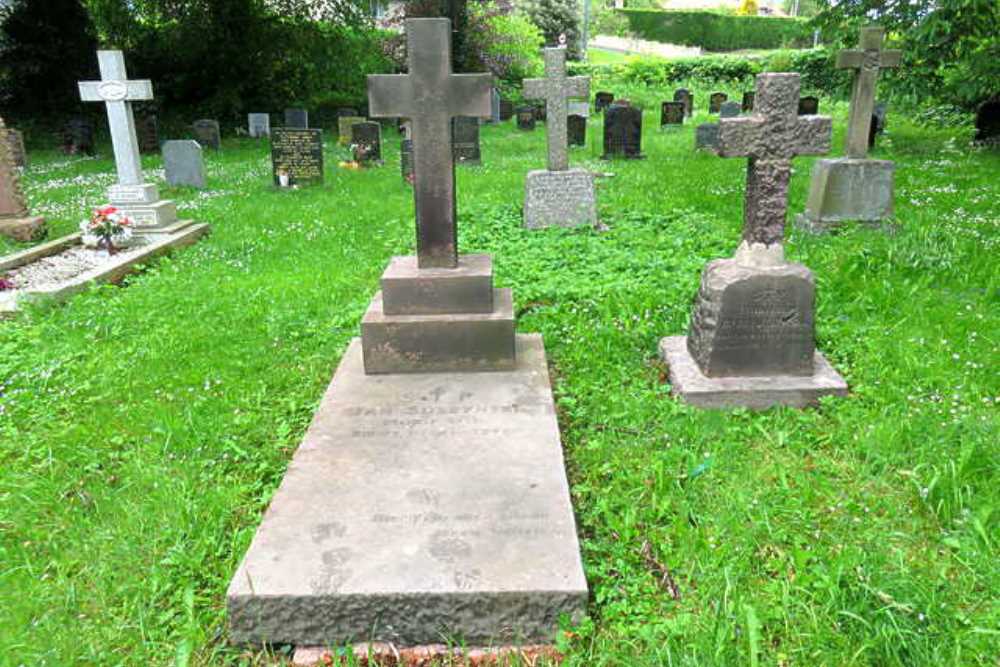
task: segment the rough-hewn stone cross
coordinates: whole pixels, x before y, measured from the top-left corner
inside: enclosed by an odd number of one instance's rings
[[[27,207],[20,186],[18,173],[12,162],[6,136],[6,127],[2,118],[0,118],[0,217],[23,217],[27,215]]]
[[[801,76],[796,73],[758,74],[756,81],[754,113],[748,116],[721,119],[719,125],[718,153],[724,157],[749,157],[747,169],[743,239],[750,244],[778,245],[783,241],[792,158],[797,155],[827,153],[830,149],[832,130],[831,118],[822,116],[797,116]]]
[[[97,51],[102,81],[78,82],[81,99],[85,101],[106,103],[107,111],[119,181],[120,185],[138,185],[143,183],[140,156],[131,101],[154,99],[152,85],[149,80],[128,81],[126,73],[124,59],[121,51]]]
[[[563,171],[568,169],[567,98],[576,97],[589,98],[589,77],[567,77],[565,64],[566,54],[566,47],[544,48],[545,72],[545,79],[524,79],[524,97],[531,99],[546,99],[546,121],[548,152],[548,171]]]
[[[458,259],[454,165],[452,152],[451,119],[457,116],[490,117],[491,74],[453,74],[451,63],[451,28],[449,19],[408,19],[405,24],[409,73],[404,75],[368,75],[369,112],[372,117],[405,117],[410,119],[413,145],[414,184],[417,230],[417,255],[419,268],[455,268]]]
[[[867,156],[870,127],[875,102],[876,84],[880,69],[899,67],[901,60],[901,50],[883,50],[884,30],[878,26],[861,27],[860,38],[860,49],[850,49],[839,52],[836,67],[855,70],[845,150],[848,158],[863,158]]]

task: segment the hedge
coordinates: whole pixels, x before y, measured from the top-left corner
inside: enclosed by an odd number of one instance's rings
[[[631,33],[640,38],[659,42],[699,47],[711,51],[727,51],[743,49],[770,49],[794,46],[808,46],[811,41],[811,30],[804,19],[761,16],[739,16],[706,11],[672,11],[641,9],[621,9],[615,11],[627,19]]]

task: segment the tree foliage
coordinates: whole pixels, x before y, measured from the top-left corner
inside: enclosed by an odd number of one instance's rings
[[[523,10],[542,32],[547,46],[555,46],[559,44],[561,34],[565,35],[567,50],[567,57],[572,60],[577,60],[581,58],[580,47],[581,32],[580,27],[580,8],[578,0],[526,0],[522,4]]]

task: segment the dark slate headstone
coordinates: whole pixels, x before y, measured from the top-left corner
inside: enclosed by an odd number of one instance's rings
[[[734,101],[725,101],[720,108],[720,118],[730,118],[739,116],[741,111],[741,105]]]
[[[271,152],[274,183],[278,188],[312,183],[319,184],[324,183],[322,130],[318,129],[290,128],[273,128],[271,135]]]
[[[382,158],[381,151],[381,127],[379,123],[368,121],[351,125],[351,143],[354,148],[354,160],[360,163],[381,162]]]
[[[596,93],[595,98],[595,111],[598,113],[602,112],[614,102],[614,94],[609,92],[601,91]]]
[[[474,164],[478,165],[481,161],[480,138],[480,126],[479,119],[474,117],[459,116],[452,119],[452,142],[454,159],[455,163]]]
[[[509,100],[500,98],[499,113],[501,122],[505,122],[514,116],[515,110],[513,103]]]
[[[202,147],[208,147],[219,151],[221,144],[220,127],[218,121],[209,119],[201,119],[196,121],[192,124],[192,128],[195,138]]]
[[[156,115],[150,114],[138,116],[135,122],[136,132],[140,153],[147,154],[152,153],[156,153],[160,151],[160,144],[158,134],[158,123]]]
[[[661,103],[661,127],[673,125],[683,125],[685,115],[685,105],[684,101],[669,101]]]
[[[975,141],[990,144],[995,144],[1000,143],[1000,100],[993,100],[982,105],[977,112],[975,123],[976,130]]]
[[[546,103],[543,101],[534,104],[535,114],[535,120],[544,122],[547,118],[547,108]]]
[[[743,93],[741,109],[744,113],[748,113],[752,112],[754,108],[755,96],[755,91],[747,91]]]
[[[684,88],[675,90],[673,97],[673,101],[680,102],[684,105],[684,110],[685,116],[690,117],[693,113],[694,100],[693,96],[689,90]]]
[[[877,135],[882,134],[885,130],[887,119],[887,105],[883,102],[875,102],[871,123],[869,129],[868,146],[870,150],[875,147]]]
[[[308,120],[308,111],[300,108],[289,108],[284,110],[284,122],[286,127],[291,128],[305,129],[309,127]]]
[[[819,99],[813,95],[799,98],[798,115],[817,115],[819,112]]]
[[[62,148],[63,152],[69,154],[76,154],[83,153],[91,156],[95,155],[94,142],[94,126],[87,118],[78,117],[68,120],[63,129]]]
[[[624,157],[632,159],[638,159],[644,157],[641,153],[642,113],[641,109],[633,107],[626,101],[617,101],[605,110],[603,142],[604,150],[603,158]]]
[[[710,95],[709,102],[709,114],[717,114],[720,112],[722,103],[726,102],[728,98],[727,94],[721,92],[717,92]]]
[[[403,139],[401,142],[401,174],[404,180],[412,183],[414,175],[413,146],[413,141],[410,139]]]
[[[518,129],[529,131],[533,131],[535,129],[536,117],[536,111],[534,106],[523,106],[517,108],[517,125]]]
[[[205,170],[202,149],[198,142],[193,140],[171,140],[164,142],[162,149],[165,177],[167,182],[172,186],[189,186],[203,189],[206,185]]]
[[[567,117],[568,143],[571,146],[586,146],[587,117],[575,114],[572,114]]]
[[[707,123],[697,126],[695,136],[695,146],[696,150],[705,149],[714,151],[718,147],[719,139],[719,124],[715,123]]]

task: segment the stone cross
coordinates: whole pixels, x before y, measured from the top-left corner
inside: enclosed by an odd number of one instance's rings
[[[836,67],[855,70],[846,143],[846,153],[848,158],[863,158],[867,156],[870,127],[875,100],[877,78],[881,68],[898,68],[901,61],[901,50],[883,50],[884,29],[878,26],[869,26],[861,28],[860,39],[860,49],[850,49],[839,52]]]
[[[724,157],[748,157],[743,239],[748,245],[761,244],[768,247],[783,241],[792,158],[797,155],[826,153],[831,149],[832,123],[829,116],[798,116],[800,77],[798,73],[771,73],[757,75],[754,113],[748,116],[721,119],[719,125],[718,154]]]
[[[567,77],[565,64],[566,54],[566,47],[544,48],[545,72],[547,76],[543,79],[524,79],[524,96],[530,99],[545,99],[547,107],[547,116],[546,120],[548,151],[548,171],[563,171],[568,169],[567,98],[574,97],[589,98],[589,77]]]
[[[128,81],[126,73],[124,59],[121,51],[103,51],[97,51],[102,81],[78,82],[82,101],[102,102],[106,104],[118,176],[120,185],[139,185],[143,183],[139,149],[131,101],[153,100],[152,83],[148,80]]]
[[[28,215],[27,206],[20,187],[19,176],[12,162],[8,145],[5,136],[6,127],[2,118],[0,118],[0,217],[24,217]]]
[[[452,150],[451,119],[457,116],[490,117],[490,93],[493,81],[492,74],[453,74],[451,60],[451,28],[449,19],[425,18],[406,20],[408,75],[368,75],[369,111],[371,117],[405,117],[411,120],[414,169],[414,189],[417,229],[417,255],[419,268],[456,268],[458,261],[454,165]]]

